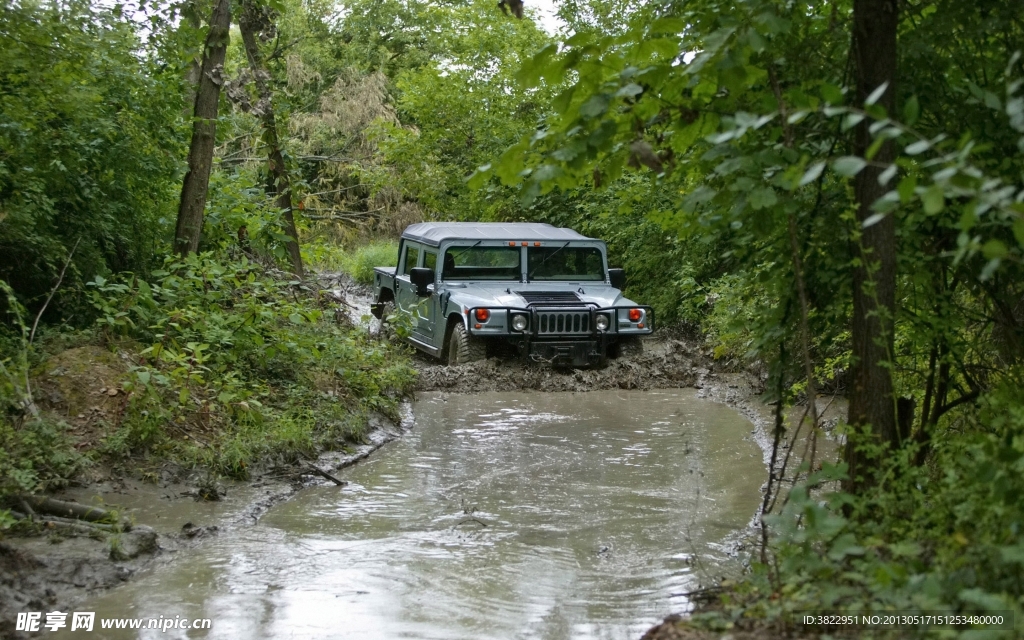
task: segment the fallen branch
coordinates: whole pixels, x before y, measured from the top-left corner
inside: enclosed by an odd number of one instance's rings
[[[50,292],[36,316],[33,323],[27,343],[32,344],[41,317],[62,283],[66,270],[69,265],[74,254],[80,242],[80,237],[71,250],[63,266],[56,283]]]
[[[460,526],[467,523],[474,522],[484,527],[490,526],[488,524],[475,517],[468,517],[458,522],[455,526]]]
[[[85,505],[78,503],[68,502],[41,496],[25,495],[20,498],[29,507],[38,512],[54,516],[68,517],[91,522],[111,521],[114,515],[108,510],[102,508]]]
[[[331,481],[338,486],[343,486],[347,484],[347,481],[343,481],[313,465],[308,465],[308,469],[312,472],[326,479]]]

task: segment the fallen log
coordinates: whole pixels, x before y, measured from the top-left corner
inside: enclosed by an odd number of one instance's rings
[[[93,522],[110,521],[114,519],[113,513],[103,508],[64,501],[42,496],[24,495],[20,498],[36,512],[57,516],[72,518]]]

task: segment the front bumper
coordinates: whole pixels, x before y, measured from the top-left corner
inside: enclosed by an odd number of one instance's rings
[[[539,341],[529,342],[524,345],[526,354],[534,362],[544,362],[558,366],[571,366],[578,367],[598,365],[605,358],[605,346],[602,341],[594,340],[566,340],[564,341]]]
[[[654,309],[648,306],[636,305],[599,308],[591,305],[568,307],[485,307],[489,312],[488,320],[481,322],[476,320],[476,307],[464,310],[469,334],[480,337],[502,338],[517,345],[521,353],[533,360],[568,366],[586,366],[600,363],[605,357],[608,346],[628,337],[648,335],[654,331]],[[512,318],[519,314],[527,316],[528,326],[519,332],[512,328]],[[629,314],[630,309],[639,309],[643,312],[637,321],[630,321]],[[603,314],[608,320],[606,329],[598,329],[597,318]]]

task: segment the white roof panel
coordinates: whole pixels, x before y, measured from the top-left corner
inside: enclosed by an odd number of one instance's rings
[[[570,229],[557,227],[544,223],[464,222],[427,222],[410,225],[402,234],[403,238],[438,247],[441,242],[449,240],[504,240],[527,241],[550,241],[593,240]]]

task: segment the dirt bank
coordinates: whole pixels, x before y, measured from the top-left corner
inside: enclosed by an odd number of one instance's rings
[[[0,540],[0,639],[31,637],[15,630],[18,612],[68,611],[87,597],[123,583],[142,570],[162,562],[169,562],[212,536],[230,536],[235,528],[254,525],[269,508],[311,485],[332,483],[309,468],[314,467],[331,475],[362,460],[412,426],[407,404],[400,425],[382,416],[372,416],[364,443],[342,451],[328,452],[304,464],[264,469],[248,482],[216,481],[213,486],[219,499],[211,501],[196,498],[202,488],[210,489],[210,477],[204,472],[186,472],[166,465],[158,481],[136,479],[122,470],[94,469],[74,486],[54,494],[54,498],[116,510],[122,522],[129,522],[130,531],[89,535],[43,524]]]

